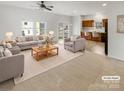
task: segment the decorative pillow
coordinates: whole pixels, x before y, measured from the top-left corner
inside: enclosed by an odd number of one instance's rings
[[[4,53],[3,50],[0,50],[0,57],[4,57]]]
[[[2,46],[0,46],[0,57],[4,57],[4,51],[3,53],[4,50]]]
[[[12,45],[10,43],[6,43],[7,48],[12,48]]]
[[[35,41],[39,40],[37,36],[33,36],[33,40]]]
[[[14,41],[10,44],[13,46],[16,46],[17,44],[16,40],[12,40]]]
[[[0,43],[1,47],[3,45],[1,40]]]
[[[33,41],[33,36],[29,36],[25,37],[25,40],[28,41]]]
[[[6,57],[11,56],[12,56],[12,53],[11,52],[7,47],[4,52],[4,54]]]
[[[25,37],[23,35],[21,38],[22,43],[23,42],[25,42]]]
[[[41,35],[37,36],[39,37],[39,40],[43,40],[43,36]]]
[[[21,37],[17,37],[16,40],[19,42],[24,42],[25,41],[25,37],[23,36],[19,36]]]
[[[6,47],[6,42],[3,41],[2,44],[5,49]]]

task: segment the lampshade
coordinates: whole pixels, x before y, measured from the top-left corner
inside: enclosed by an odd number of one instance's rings
[[[13,32],[7,32],[4,34],[8,37],[12,36],[13,34]]]
[[[7,39],[7,40],[11,40],[12,35],[13,37],[13,32],[6,32],[5,35]]]
[[[52,35],[54,34],[54,31],[49,31],[49,34]]]

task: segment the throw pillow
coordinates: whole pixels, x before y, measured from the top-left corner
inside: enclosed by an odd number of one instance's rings
[[[19,42],[24,42],[25,41],[25,37],[21,36],[19,37],[18,37],[15,39]]]
[[[33,36],[29,36],[25,37],[25,40],[28,41],[33,41]]]
[[[36,41],[38,40],[38,36],[33,36],[33,40]]]
[[[39,37],[39,40],[43,40],[44,39],[42,35],[37,36]]]
[[[12,45],[10,43],[6,43],[7,48],[12,48]]]
[[[4,52],[4,54],[6,57],[11,56],[12,56],[12,53],[11,52],[7,47]]]
[[[3,51],[4,51],[3,47],[1,45],[0,47],[0,57],[3,57],[4,55]]]
[[[2,44],[5,49],[6,47],[6,42],[3,41]]]
[[[0,45],[2,46],[2,41],[0,41]]]
[[[23,36],[21,37],[20,37],[22,42],[25,42],[25,37]]]
[[[0,50],[0,57],[4,57],[4,53],[3,50]]]

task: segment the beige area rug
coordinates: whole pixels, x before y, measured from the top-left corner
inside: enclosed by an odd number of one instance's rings
[[[22,54],[24,54],[25,58],[24,71],[23,77],[19,77],[14,79],[15,84],[18,84],[37,75],[38,75],[55,67],[67,62],[69,62],[69,60],[70,60],[77,57],[81,55],[83,55],[83,53],[81,52],[74,53],[64,49],[63,45],[55,45],[59,47],[59,54],[56,56],[55,56],[41,60],[37,62],[31,55],[31,50],[23,51]]]

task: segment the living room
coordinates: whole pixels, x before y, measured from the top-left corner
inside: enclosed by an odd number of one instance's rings
[[[77,1],[74,2],[70,1],[16,1],[4,1],[0,3],[0,25],[0,49],[0,58],[0,71],[1,75],[0,80],[0,90],[47,90],[109,90],[123,90],[123,84],[124,80],[122,79],[123,75],[124,61],[124,57],[123,52],[124,48],[123,39],[124,39],[123,30],[118,28],[118,24],[115,20],[122,20],[124,11],[123,10],[124,1],[117,2],[111,1]],[[107,39],[106,45],[107,43],[107,55],[100,55],[89,50],[95,45],[88,42],[93,41],[86,39],[87,38],[80,33],[85,32],[82,26],[82,20],[87,20],[83,18],[91,19],[95,18],[95,23],[99,26],[92,26],[93,32],[95,27],[99,28],[102,29],[104,26],[101,28],[101,24],[102,19],[108,19],[107,37],[103,37]],[[116,87],[111,87],[110,89],[111,84],[106,83],[101,80],[101,76],[116,76],[121,79],[119,83],[115,83]],[[95,51],[102,52],[96,46]],[[94,42],[99,45],[100,42],[99,40]],[[101,30],[97,33],[102,33]],[[34,85],[35,82],[38,85]],[[114,68],[116,71],[114,72]],[[85,16],[91,16],[89,17]]]

